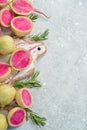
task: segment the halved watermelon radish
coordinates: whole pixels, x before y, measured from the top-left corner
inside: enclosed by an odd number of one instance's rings
[[[13,127],[16,127],[21,125],[26,119],[26,111],[23,109],[19,107],[14,107],[16,108],[11,109],[8,114],[7,118],[8,120],[8,124]]]
[[[18,90],[16,94],[16,100],[19,106],[23,108],[29,108],[32,102],[32,98],[30,93],[29,90],[30,89],[25,88],[21,88],[23,89]]]
[[[33,13],[34,8],[31,3],[32,2],[30,2],[27,0],[14,0],[11,5],[11,9],[14,10],[12,11],[19,15],[29,15],[32,11]]]
[[[14,12],[19,15],[28,15],[32,13],[33,12],[35,12],[43,15],[48,18],[50,18],[42,12],[34,8],[31,2],[27,0],[13,0],[11,4],[10,5],[10,6],[13,11]]]
[[[6,27],[10,27],[11,23],[12,18],[13,20],[14,15],[11,9],[5,8],[1,10],[0,13],[0,21],[2,26]]]
[[[3,7],[7,5],[9,1],[10,0],[0,0],[0,7]]]
[[[11,69],[8,64],[0,62],[0,82],[4,81],[10,74],[11,73]]]
[[[33,23],[32,22],[29,18],[21,16],[20,16],[13,18],[11,22],[11,26],[12,30],[16,36],[17,35],[19,37],[25,36],[26,35],[31,31],[33,27]]]
[[[27,66],[31,64],[32,58],[30,53],[24,49],[18,49],[14,52],[13,52],[12,56],[11,54],[10,64],[14,69],[19,70],[26,68]]]

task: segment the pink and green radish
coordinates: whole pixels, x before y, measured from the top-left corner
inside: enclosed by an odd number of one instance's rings
[[[11,22],[11,28],[13,32],[16,36],[21,37],[27,35],[30,31],[31,33],[32,27],[33,29],[33,24],[31,20],[28,18],[23,16],[20,16],[13,18]]]
[[[29,89],[25,88],[21,88],[23,89],[18,90],[16,94],[16,101],[20,107],[25,108],[29,108],[31,106],[32,100],[31,93],[30,95]]]
[[[10,3],[11,8],[13,11],[14,12],[19,15],[28,15],[32,13],[33,12],[34,12],[44,15],[45,17],[50,18],[42,12],[34,8],[34,7],[30,1],[26,0],[13,0],[11,4]]]
[[[5,115],[0,113],[0,130],[7,130],[8,126],[8,123]]]
[[[11,72],[11,69],[9,65],[5,63],[1,62],[0,63],[0,82],[5,81],[9,76]]]
[[[3,107],[10,104],[14,99],[16,94],[16,90],[15,89],[12,85],[8,84],[3,84],[1,85],[0,86],[0,107]]]
[[[5,8],[1,10],[0,13],[0,22],[2,26],[6,27],[10,27],[11,23],[12,18],[13,20],[14,15],[11,9],[7,8]]]
[[[8,5],[9,0],[0,0],[0,7],[4,7],[4,6]]]
[[[16,108],[11,109],[8,114],[7,116],[8,122],[9,125],[13,127],[16,127],[22,125],[20,124],[24,124],[23,123],[26,119],[26,111],[23,109],[19,107],[14,107]]]
[[[14,52],[13,53],[11,56],[10,60],[10,64],[14,69],[19,71],[26,68],[26,67],[30,65],[32,61],[32,57],[29,50],[28,51],[24,49],[18,49]]]

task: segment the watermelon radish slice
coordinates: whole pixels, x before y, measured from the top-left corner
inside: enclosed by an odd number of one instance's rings
[[[19,70],[26,68],[29,64],[30,65],[32,60],[31,55],[29,52],[24,49],[18,49],[14,52],[13,53],[10,60],[10,64],[14,69]]]
[[[21,88],[23,89],[18,90],[16,94],[16,101],[20,107],[25,108],[29,108],[32,102],[31,94],[30,93],[28,89],[26,88]]]
[[[23,109],[19,107],[14,107],[16,108],[11,109],[8,114],[7,118],[8,120],[8,124],[13,127],[16,127],[21,125],[26,119],[26,111]]]
[[[11,69],[8,64],[0,62],[0,82],[4,81],[10,74],[11,73]]]
[[[12,10],[7,8],[3,9],[0,11],[0,17],[1,25],[5,27],[10,27],[11,23],[11,19],[12,20],[14,16]]]
[[[50,18],[42,12],[34,8],[31,2],[27,0],[15,0],[13,1],[12,1],[11,5],[10,5],[12,10],[14,10],[12,11],[19,15],[28,15],[32,13],[33,12],[35,12],[43,15],[48,18]]]
[[[27,34],[31,31],[33,27],[33,23],[32,22],[29,18],[21,16],[20,16],[13,18],[11,22],[11,26],[12,30],[16,36],[17,35],[19,37],[25,36]]]
[[[0,7],[3,7],[7,5],[9,1],[10,0],[0,0]]]

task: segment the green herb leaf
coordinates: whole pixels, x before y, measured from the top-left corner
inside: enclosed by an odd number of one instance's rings
[[[49,30],[47,28],[42,34],[40,33],[36,35],[34,35],[30,37],[32,39],[30,40],[38,41],[47,40],[48,38]]]
[[[46,118],[45,117],[41,117],[36,113],[34,112],[30,109],[26,108],[25,111],[26,109],[26,116],[27,114],[26,118],[28,121],[29,117],[32,121],[34,125],[35,124],[39,126],[44,126],[46,123]]]
[[[32,21],[33,22],[37,21],[35,20],[38,19],[38,15],[31,14],[29,17]]]
[[[21,88],[26,87],[30,88],[37,87],[41,87],[42,86],[40,82],[40,81],[37,80],[37,78],[40,73],[39,71],[36,71],[32,77],[22,82],[16,81],[18,82],[14,82],[13,86],[16,87]]]

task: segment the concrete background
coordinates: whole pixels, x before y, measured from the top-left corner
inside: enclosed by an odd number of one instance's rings
[[[36,69],[40,70],[40,74],[39,78],[40,80],[43,84],[43,88],[37,89],[32,89],[30,90],[32,94],[33,98],[33,103],[32,108],[35,112],[39,113],[39,115],[47,117],[47,123],[45,127],[40,128],[32,124],[33,123],[29,120],[26,124],[25,122],[21,127],[15,128],[9,128],[9,130],[64,130],[87,130],[87,0],[38,0],[32,0],[33,4],[34,2],[35,7],[42,11],[43,11],[48,15],[52,17],[48,20],[41,16],[37,21],[35,24],[34,30],[33,30],[32,34],[34,33],[43,32],[47,27],[50,31],[49,38],[46,42],[48,50],[47,54],[36,63]]]

